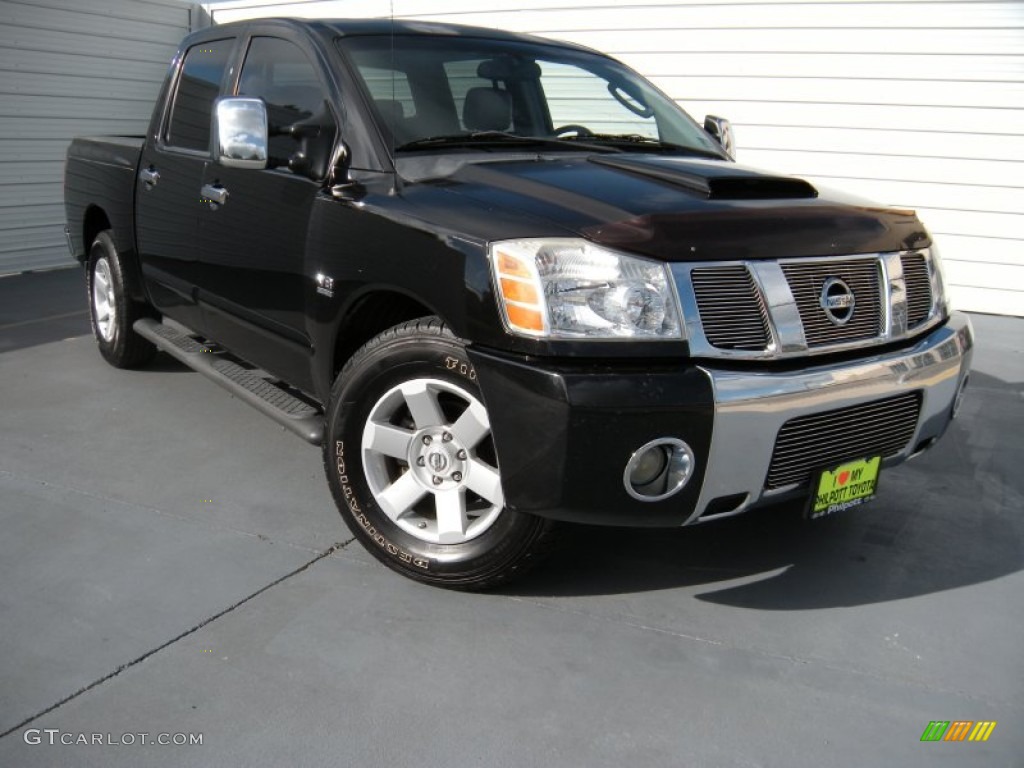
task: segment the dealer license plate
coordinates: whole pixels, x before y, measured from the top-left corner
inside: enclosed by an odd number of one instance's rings
[[[816,491],[811,500],[808,516],[813,519],[858,506],[872,499],[876,493],[881,457],[878,456],[845,463],[837,467],[823,470],[816,476],[812,486]]]

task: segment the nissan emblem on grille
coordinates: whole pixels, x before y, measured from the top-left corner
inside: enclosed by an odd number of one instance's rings
[[[843,325],[851,319],[855,306],[855,297],[851,288],[841,279],[834,277],[829,277],[823,284],[820,296],[820,305],[831,322],[839,326]]]

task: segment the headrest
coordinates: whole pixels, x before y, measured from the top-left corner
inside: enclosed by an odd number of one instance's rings
[[[506,131],[511,124],[512,110],[511,96],[508,92],[486,87],[478,87],[469,89],[465,98],[463,114],[463,122],[467,130],[480,131]]]

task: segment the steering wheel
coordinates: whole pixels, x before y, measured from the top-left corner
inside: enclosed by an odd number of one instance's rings
[[[554,129],[553,135],[556,137],[560,137],[564,134],[573,133],[578,137],[582,138],[595,136],[594,135],[593,131],[586,127],[578,124],[566,124]]]

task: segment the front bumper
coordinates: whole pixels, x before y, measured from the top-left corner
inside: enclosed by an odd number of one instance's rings
[[[949,321],[906,348],[846,361],[784,371],[763,371],[752,365],[740,369],[691,364],[672,368],[615,364],[580,366],[544,364],[473,349],[469,351],[489,410],[507,505],[515,510],[563,520],[613,525],[675,526],[739,513],[758,506],[809,493],[805,485],[766,489],[766,481],[780,428],[794,418],[870,403],[904,393],[920,393],[920,413],[912,439],[885,459],[882,466],[894,466],[935,443],[954,416],[954,405],[969,372],[974,336],[968,317],[954,312]],[[691,445],[696,459],[695,473],[681,493],[660,501],[642,502],[625,492],[623,470],[633,452],[648,441],[666,437],[678,438]]]

